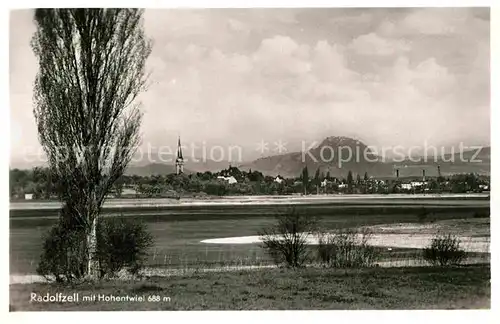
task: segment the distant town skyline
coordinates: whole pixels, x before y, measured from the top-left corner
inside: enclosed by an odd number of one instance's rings
[[[140,96],[144,117],[142,126],[143,146],[169,146],[175,152],[179,134],[184,144],[196,142],[222,146],[238,145],[244,149],[246,161],[262,155],[255,149],[261,141],[287,143],[289,152],[300,150],[302,141],[320,141],[327,136],[349,136],[375,146],[399,146],[407,147],[428,144],[455,147],[460,141],[469,145],[490,145],[490,16],[487,8],[344,9],[322,9],[146,9],[144,21],[146,34],[155,42],[147,65],[151,74],[149,90]],[[10,18],[10,70],[11,166],[21,165],[25,148],[39,148],[33,113],[32,89],[38,65],[29,44],[35,29],[31,10],[14,10]]]

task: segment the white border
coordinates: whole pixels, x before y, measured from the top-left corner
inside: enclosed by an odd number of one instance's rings
[[[492,233],[492,311],[332,311],[301,311],[285,312],[281,311],[241,312],[228,311],[224,312],[116,312],[111,313],[79,312],[61,312],[56,314],[47,312],[35,313],[12,313],[3,315],[0,321],[3,322],[4,316],[16,323],[35,323],[58,320],[75,323],[83,323],[107,321],[117,318],[121,321],[137,323],[154,320],[175,323],[216,321],[220,323],[235,323],[292,322],[312,323],[322,321],[342,323],[354,322],[369,323],[426,323],[430,322],[443,323],[488,323],[493,322],[493,314],[498,308],[498,297],[497,266],[500,257],[496,235],[499,230],[500,222],[497,218],[500,199],[496,189],[500,184],[497,166],[500,161],[499,151],[495,150],[498,136],[492,134],[491,139],[493,150],[491,175],[493,184],[491,229]],[[3,59],[9,56],[9,14],[8,9],[43,7],[99,7],[104,6],[119,7],[215,7],[336,7],[399,7],[434,6],[443,7],[492,6],[492,1],[421,0],[417,2],[399,1],[379,1],[375,3],[367,1],[302,1],[298,2],[267,0],[239,1],[212,1],[208,2],[188,0],[180,1],[134,1],[126,0],[118,2],[104,1],[47,1],[43,3],[23,0],[17,0],[6,10],[2,10],[1,22],[4,26],[0,41],[3,47]],[[4,94],[2,98],[4,108],[0,109],[0,120],[3,134],[0,138],[1,147],[3,152],[0,167],[2,173],[0,199],[4,211],[8,210],[8,173],[7,173],[10,137],[9,120],[9,69],[7,58],[2,67],[1,81]],[[498,37],[500,30],[500,11],[498,7],[491,10],[491,51],[492,89],[500,89],[499,74],[500,43]],[[8,313],[8,265],[9,217],[6,211],[3,216],[4,223],[0,246],[1,254],[4,260],[0,275],[3,285],[0,296],[0,308]],[[500,120],[500,94],[492,90],[491,116],[491,129],[494,133]]]
[[[0,264],[9,265],[9,217],[8,213],[9,197],[8,193],[9,189],[9,175],[7,172],[9,165],[10,143],[10,125],[9,86],[9,63],[8,59],[9,51],[9,11],[1,11],[0,21],[3,26],[2,30],[7,31],[1,33],[0,43],[2,47],[3,57],[4,59],[1,66],[0,75],[1,88],[3,92],[1,98],[3,107],[0,111],[0,127],[3,131],[3,136],[0,136],[0,143],[2,151],[0,161],[0,169],[5,171],[0,173],[1,178],[0,181],[1,185],[0,190],[0,202],[5,217],[2,217],[3,224],[2,229],[3,233],[0,236],[0,252],[3,262]],[[0,281],[2,284],[2,289],[0,292],[0,306],[2,310],[8,309],[9,297],[9,292],[8,288],[9,280],[9,267],[0,267]]]
[[[491,274],[492,272],[491,285],[492,292],[491,299],[491,309],[498,314],[498,310],[500,305],[498,297],[499,287],[498,280],[500,256],[498,252],[500,250],[499,245],[500,241],[497,235],[500,231],[500,223],[498,219],[500,203],[499,187],[500,183],[500,174],[498,168],[500,160],[500,150],[497,149],[500,144],[500,134],[499,130],[500,114],[500,94],[494,90],[500,88],[500,30],[500,8],[497,6],[491,9],[490,40],[490,56],[491,86],[490,84],[491,98],[490,107],[491,115],[490,120],[492,154],[491,161],[491,181],[493,186],[497,188],[491,192],[491,248],[492,253],[491,264]]]
[[[42,7],[116,7],[167,8],[175,7],[190,8],[250,8],[254,7],[271,8],[291,8],[332,7],[435,7],[487,7],[492,6],[493,1],[489,0],[431,0],[409,1],[400,0],[368,1],[330,0],[291,1],[281,0],[255,0],[251,1],[237,0],[212,0],[208,1],[192,0],[177,0],[171,1],[145,0],[141,1],[131,0],[124,0],[119,2],[100,0],[73,1],[69,2],[58,0],[44,1],[43,3],[30,0],[18,0],[10,4],[10,9]]]

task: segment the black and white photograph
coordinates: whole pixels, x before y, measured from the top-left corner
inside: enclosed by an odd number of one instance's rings
[[[9,135],[9,214],[8,218],[9,312],[122,311],[337,310],[424,310],[491,309],[491,233],[490,224],[491,164],[490,37],[491,10],[487,7],[367,7],[211,8],[208,2],[205,8],[38,8],[9,10],[8,55]]]

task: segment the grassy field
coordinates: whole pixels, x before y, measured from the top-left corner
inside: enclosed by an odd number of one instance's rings
[[[256,235],[259,230],[274,221],[272,216],[284,208],[273,206],[222,206],[178,208],[150,208],[142,209],[133,208],[122,210],[119,214],[140,219],[146,222],[155,239],[155,243],[147,262],[148,266],[168,267],[215,266],[231,264],[235,265],[246,264],[269,264],[269,258],[257,244],[228,245],[208,244],[199,243],[201,240],[213,238],[252,235]],[[308,205],[298,205],[297,209],[308,215],[322,217],[324,229],[331,229],[395,223],[411,223],[419,221],[419,215],[425,206],[428,215],[425,221],[430,222],[451,219],[468,219],[477,217],[479,213],[489,213],[489,206],[485,205],[477,206],[457,205],[451,200],[442,201],[437,199],[435,203],[422,204],[422,202],[389,205],[385,204],[347,205],[343,203]],[[36,211],[11,211],[10,228],[10,273],[35,273],[36,268],[41,251],[42,238],[56,219],[37,216]],[[417,254],[419,250],[403,249],[394,249],[389,257],[406,257]],[[115,210],[108,211],[106,215],[118,214]]]
[[[75,287],[46,284],[11,285],[10,300],[11,311],[51,311],[72,310],[76,311],[145,310],[226,310],[347,309],[447,309],[490,308],[490,267],[486,265],[475,265],[453,268],[376,268],[339,270],[312,268],[298,270],[280,269],[270,269],[235,272],[203,273],[167,278],[153,277],[140,281],[127,282],[113,281],[103,282],[96,285],[84,284]],[[32,293],[40,295],[60,293],[70,295],[77,293],[79,297],[79,303],[34,303],[29,300]],[[129,296],[144,296],[145,302],[105,301],[83,301],[83,296],[89,296],[94,294],[118,297]],[[159,296],[159,302],[147,301],[149,296]]]

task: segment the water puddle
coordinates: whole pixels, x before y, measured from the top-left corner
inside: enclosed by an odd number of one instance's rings
[[[373,234],[367,237],[367,244],[378,247],[405,248],[414,248],[419,249],[427,247],[435,236],[431,234]],[[459,238],[461,242],[461,247],[467,252],[478,252],[489,253],[490,239],[489,237],[477,237],[461,236]],[[263,242],[260,236],[242,236],[240,237],[231,237],[210,239],[202,240],[201,243],[210,244],[255,244]],[[318,237],[313,235],[307,235],[306,238],[307,244],[314,245],[318,245]],[[361,235],[358,235],[357,240],[361,241]]]

